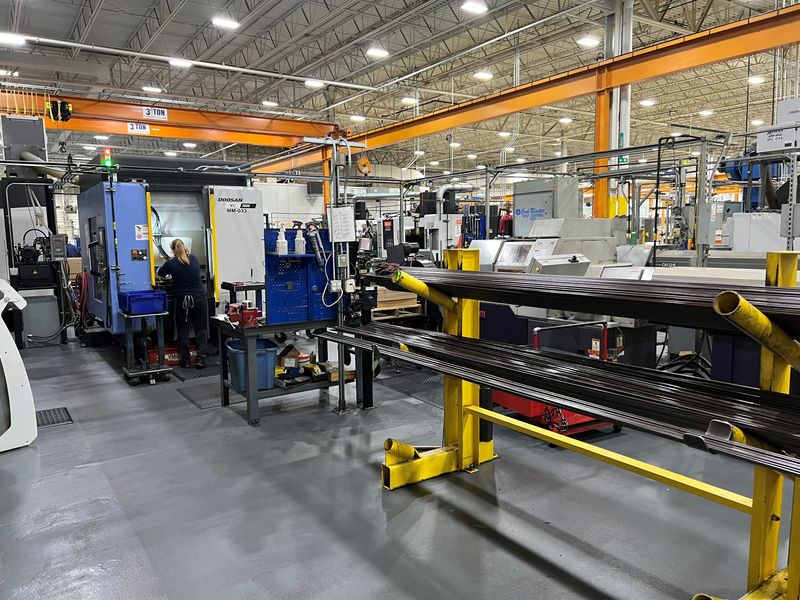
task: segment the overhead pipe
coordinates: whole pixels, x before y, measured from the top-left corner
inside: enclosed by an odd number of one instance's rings
[[[31,167],[41,174],[50,176],[57,179],[61,179],[66,173],[66,171],[45,165],[32,164]],[[22,151],[19,157],[28,162],[35,163],[46,163],[43,159],[28,151]]]
[[[750,337],[769,350],[782,358],[794,369],[800,372],[800,342],[791,337],[782,329],[770,320],[767,316],[738,293],[733,291],[726,291],[719,294],[714,301],[714,310],[720,315],[728,320]]]

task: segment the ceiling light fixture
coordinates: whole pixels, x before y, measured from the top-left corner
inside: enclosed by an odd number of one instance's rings
[[[188,149],[192,149],[196,148],[197,144],[193,142],[186,142],[182,143],[183,147]]]
[[[754,75],[755,76],[750,76],[748,79],[748,83],[751,85],[760,85],[764,83],[765,83],[766,79],[762,76]]]
[[[366,117],[362,115],[350,115],[350,120],[354,122],[364,122],[366,119]]]
[[[476,165],[476,168],[479,169],[486,169],[486,165],[478,164],[480,165]]]
[[[699,115],[704,117],[708,117],[714,115],[714,111],[709,109],[705,109],[698,112]]]
[[[691,154],[691,156],[697,157],[700,156],[701,152],[699,151],[692,151]]]
[[[480,0],[465,0],[461,5],[461,9],[467,12],[475,14],[482,14],[488,11],[488,6],[484,1]]]
[[[640,106],[645,107],[651,107],[655,105],[656,101],[653,99],[644,99],[639,102]]]
[[[153,93],[160,93],[163,91],[160,87],[152,86],[142,86],[142,90],[146,92]]]
[[[414,153],[417,156],[423,156],[425,155],[425,151],[423,150],[415,150]]]
[[[587,35],[575,41],[577,44],[585,48],[594,48],[600,45],[601,41],[598,37],[591,35]]]
[[[180,58],[172,58],[168,61],[171,66],[178,68],[187,68],[192,66],[193,62],[189,60]]]
[[[418,103],[418,99],[413,97],[405,97],[401,98],[400,102],[405,105],[414,105]]]
[[[170,157],[175,157],[177,156],[177,152],[171,151],[165,151],[164,154],[165,156]]]
[[[86,145],[82,146],[82,148],[87,151],[93,151],[97,149],[97,146],[91,145]]]
[[[510,147],[512,146],[505,148],[505,151],[508,153],[514,153],[515,151],[515,147]]]
[[[368,48],[365,53],[369,57],[377,59],[381,59],[385,58],[389,56],[389,52],[383,48],[377,45],[373,45]]]
[[[451,173],[451,171],[449,170],[445,170],[441,173],[443,173],[443,175],[450,175]]]
[[[559,157],[563,154],[559,151],[555,151],[557,152],[554,152],[554,155],[557,157]]]
[[[226,17],[218,16],[212,19],[212,24],[217,27],[224,29],[235,29],[239,27],[239,23],[233,20]]]
[[[304,81],[304,85],[308,88],[313,89],[320,89],[325,86],[325,83],[322,81],[314,79],[309,79]]]
[[[515,159],[516,164],[517,163],[523,163],[527,160],[524,158],[519,157]]]
[[[461,147],[461,143],[456,141],[453,141],[449,143],[449,147],[452,148],[456,149]]]
[[[648,159],[646,158],[641,158],[637,161],[642,164],[649,162],[648,161]]]
[[[25,45],[26,41],[26,37],[18,34],[6,32],[0,32],[0,45],[15,46],[21,46]]]
[[[764,125],[764,121],[760,119],[754,119],[751,121],[751,125],[758,127]]]
[[[105,135],[95,135],[92,137],[96,140],[101,141],[105,141],[109,139],[109,136]]]
[[[682,134],[683,136],[682,132],[678,131],[674,131],[672,132],[671,132],[670,136],[676,138],[681,136]]]
[[[511,133],[506,131],[501,131],[497,133],[498,137],[505,138],[509,138],[511,135]]]
[[[20,76],[18,71],[14,71],[2,69],[0,69],[0,76],[4,77],[11,76],[16,77]]]
[[[566,116],[559,118],[559,122],[563,124],[569,124],[573,122],[573,119],[570,117]]]
[[[277,102],[270,100],[263,100],[262,99],[261,104],[266,107],[276,107],[280,104]]]
[[[468,158],[466,159],[473,160],[477,159],[477,155],[475,154],[469,154],[465,157]]]
[[[479,70],[473,74],[473,77],[482,81],[487,81],[493,79],[493,73],[487,70]]]
[[[430,166],[434,166],[435,167],[440,165],[440,162],[438,161],[430,161],[429,164]]]

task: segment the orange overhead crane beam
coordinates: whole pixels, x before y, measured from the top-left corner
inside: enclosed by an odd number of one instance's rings
[[[48,129],[105,133],[153,137],[199,140],[283,147],[292,147],[302,142],[304,137],[322,137],[335,130],[336,126],[332,123],[264,116],[253,116],[179,108],[151,103],[134,104],[74,97],[36,95],[36,114],[47,114],[45,103],[48,99],[66,101],[72,105],[72,117],[67,122],[57,122],[47,117],[46,124]],[[13,107],[20,103],[14,91],[0,92],[0,113],[6,107]]]
[[[606,92],[614,87],[627,85],[800,42],[800,5],[795,5],[638,50],[613,58],[412,118],[354,136],[352,140],[366,143],[367,149],[373,149],[471,124],[586,95]],[[259,168],[259,172],[279,172],[320,162],[327,157],[322,150],[316,149],[270,162]],[[601,145],[598,150],[607,150],[607,133]],[[608,120],[600,117],[596,125],[607,126]]]

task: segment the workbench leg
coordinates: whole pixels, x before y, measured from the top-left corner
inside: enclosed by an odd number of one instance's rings
[[[161,367],[165,366],[165,348],[164,329],[163,316],[157,316],[156,319],[157,336],[158,356],[158,366]]]
[[[373,383],[373,356],[372,352],[361,349],[356,349],[356,374],[357,396],[357,405],[366,410],[374,408]]]
[[[258,393],[259,395],[258,384],[257,347],[257,337],[253,336],[245,336],[245,355],[247,390],[247,402],[248,422],[252,425],[258,425],[260,421]]]
[[[218,329],[218,346],[220,365],[220,388],[221,406],[228,406],[230,403],[230,396],[228,387],[225,384],[228,377],[228,355],[225,337],[221,329]]]
[[[133,339],[133,326],[132,324],[133,320],[126,318],[125,320],[125,334],[126,356],[126,365],[129,370],[133,370],[135,365],[134,362],[135,353]]]

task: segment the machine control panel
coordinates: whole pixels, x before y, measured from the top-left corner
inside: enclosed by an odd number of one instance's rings
[[[131,249],[130,254],[132,261],[144,261],[148,260],[148,253],[146,249]]]
[[[52,260],[63,260],[67,258],[67,234],[51,234],[50,239],[50,254]]]

